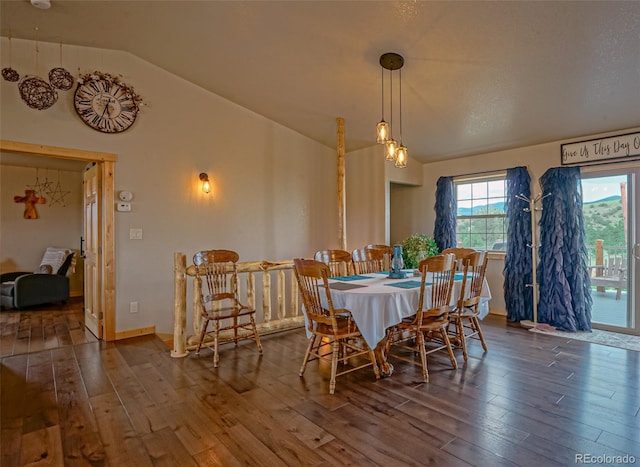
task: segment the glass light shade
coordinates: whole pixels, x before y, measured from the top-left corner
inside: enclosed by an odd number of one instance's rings
[[[207,194],[210,193],[210,189],[211,189],[209,180],[205,180],[202,185],[202,191]]]
[[[393,139],[391,138],[387,140],[386,145],[386,160],[389,161],[395,161],[396,159],[397,142]]]
[[[377,143],[383,144],[387,142],[389,134],[389,127],[388,123],[383,120],[377,124]]]
[[[408,154],[407,149],[405,146],[401,145],[396,149],[395,167],[402,168],[406,167],[407,165]]]

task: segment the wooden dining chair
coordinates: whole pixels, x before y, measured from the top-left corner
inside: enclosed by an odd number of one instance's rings
[[[454,370],[458,367],[447,332],[451,296],[455,274],[455,258],[453,254],[432,256],[423,260],[419,264],[419,269],[421,273],[421,280],[419,304],[415,315],[406,318],[388,331],[386,349],[389,356],[414,364],[420,365],[422,369],[423,381],[429,382],[427,362],[427,355],[439,351],[447,352]],[[414,352],[420,353],[420,363],[413,357]],[[427,282],[430,282],[430,289],[426,297]],[[397,353],[393,348],[399,349]]]
[[[462,271],[464,266],[463,261],[465,257],[471,254],[476,252],[476,250],[471,248],[457,247],[448,248],[443,250],[440,254],[454,254],[456,258],[456,268],[458,271]]]
[[[369,244],[364,248],[368,249],[372,249],[381,250],[383,253],[383,270],[390,270],[391,264],[391,260],[393,256],[393,247],[389,245],[381,244]]]
[[[366,274],[384,271],[384,254],[382,250],[376,249],[360,248],[352,251],[352,260],[355,274]]]
[[[329,267],[324,263],[314,260],[296,258],[294,262],[294,273],[298,283],[306,317],[308,332],[311,336],[299,374],[302,378],[309,361],[325,359],[330,361],[331,371],[329,393],[334,395],[337,377],[372,365],[376,378],[381,377],[373,350],[368,347],[348,309],[334,309],[331,293],[328,281],[329,275]],[[338,371],[338,361],[346,364],[356,362]],[[323,307],[323,295],[327,305]]]
[[[237,347],[238,341],[245,339],[254,339],[260,356],[263,351],[255,321],[255,309],[251,308],[240,303],[238,292],[237,263],[240,257],[236,251],[216,249],[217,250],[204,250],[196,253],[192,259],[196,270],[196,281],[198,285],[200,310],[203,321],[202,328],[196,351],[198,355],[202,346],[211,347],[204,341],[207,336],[213,336],[214,362],[214,367],[218,367],[219,359],[219,345],[226,343],[233,342]],[[213,322],[213,329],[208,331],[209,322]]]
[[[352,256],[348,251],[337,249],[330,249],[328,250],[321,250],[316,252],[314,256],[315,260],[324,263],[329,266],[330,273],[329,277],[334,277],[345,276],[353,274]]]
[[[454,347],[462,349],[464,361],[468,361],[467,346],[467,339],[474,338],[480,340],[484,351],[487,352],[487,346],[479,323],[478,312],[486,271],[488,256],[485,251],[471,253],[463,259],[464,271],[460,292],[455,309],[449,315],[449,323],[448,332]]]

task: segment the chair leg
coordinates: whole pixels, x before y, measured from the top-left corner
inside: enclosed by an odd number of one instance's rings
[[[485,340],[480,326],[479,319],[475,316],[471,318],[474,323],[474,326],[478,334],[478,336],[481,342],[484,352],[487,352],[488,348]]]
[[[314,334],[309,341],[309,344],[305,353],[305,356],[301,367],[298,375],[302,377],[305,371],[311,352],[316,340],[317,336]]]
[[[259,333],[258,335],[256,324],[254,319],[253,316],[250,316],[250,320],[253,331],[255,341],[257,346],[258,352],[261,356],[263,353],[263,349],[260,340]]]
[[[464,361],[466,362],[468,361],[468,357],[466,345],[466,340],[464,330],[464,326],[461,318],[457,316],[455,321],[456,329],[456,337],[459,342],[461,349],[462,347]]]
[[[441,334],[451,361],[453,368],[456,369],[458,368],[457,361],[453,352],[453,351],[450,340],[449,339],[448,334],[445,328],[441,328]]]
[[[338,360],[340,349],[341,344],[338,340],[334,340],[331,345],[332,345],[331,371],[329,392],[332,396],[334,394],[336,385],[336,379]]]
[[[418,350],[420,355],[422,366],[422,373],[424,383],[429,381],[428,369],[427,364],[427,359],[425,345],[424,335],[422,331],[417,331],[416,339],[418,344]]]
[[[206,317],[202,325],[202,329],[200,337],[196,351],[196,355],[198,355],[205,337],[206,335],[207,328],[210,320]]]
[[[372,363],[373,368],[376,379],[380,379],[380,370],[377,364],[377,359],[376,359],[374,351],[371,349],[369,349],[369,357]]]
[[[238,338],[238,317],[236,316],[237,317],[233,317],[233,321],[234,341],[234,346],[237,347],[239,339]]]
[[[214,345],[214,368],[217,368],[219,363],[219,339],[220,321],[215,319]]]

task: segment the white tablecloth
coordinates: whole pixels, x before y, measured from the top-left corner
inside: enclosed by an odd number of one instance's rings
[[[406,279],[388,279],[388,273],[365,274],[363,279],[346,281],[335,279],[330,279],[331,293],[334,308],[344,308],[350,311],[368,345],[373,348],[384,338],[386,329],[402,321],[403,317],[414,315],[418,307],[420,287],[402,288],[389,285],[395,283],[411,281],[419,282],[421,278],[412,276],[410,272]],[[488,301],[492,298],[486,279],[483,286],[481,303],[479,307],[480,318],[484,318],[489,310]],[[454,305],[459,297],[460,289],[462,282],[462,275],[457,273],[450,304]],[[334,289],[331,284],[350,284],[366,286],[345,290]],[[425,287],[425,310],[430,306],[430,285]],[[337,288],[345,285],[336,285]]]

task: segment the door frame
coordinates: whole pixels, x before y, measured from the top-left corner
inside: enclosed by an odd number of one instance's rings
[[[101,204],[102,214],[100,218],[101,226],[100,240],[102,249],[100,263],[103,289],[102,306],[104,331],[103,336],[106,341],[116,341],[115,302],[115,243],[114,239],[115,205],[114,201],[115,185],[114,175],[117,158],[116,154],[35,144],[5,140],[0,139],[0,151],[4,151],[46,157],[99,163],[102,181],[101,196]]]
[[[640,185],[640,161],[626,161],[618,163],[585,165],[581,167],[582,176],[589,178],[596,177],[604,177],[618,175],[622,172],[632,172],[635,176],[633,184],[627,188],[628,207],[628,260],[629,267],[627,273],[628,285],[628,306],[632,313],[630,327],[625,328],[598,323],[594,328],[627,334],[640,335],[640,289],[635,284],[640,267],[633,257],[633,245],[640,241],[640,219],[638,215],[640,207],[637,202]]]

